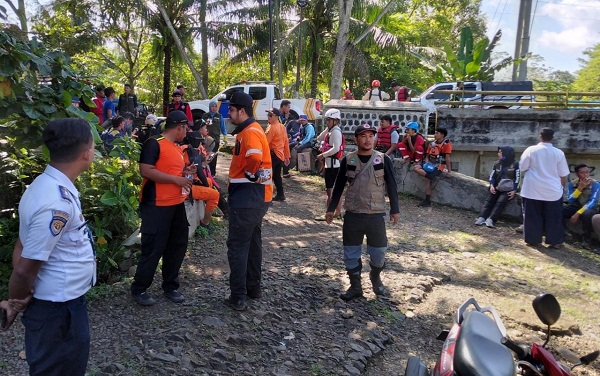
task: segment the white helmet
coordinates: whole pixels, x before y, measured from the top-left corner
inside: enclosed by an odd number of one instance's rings
[[[145,124],[151,125],[155,125],[158,120],[158,117],[154,114],[148,114],[145,120]]]
[[[337,109],[328,109],[325,114],[325,118],[330,118],[334,119],[341,120],[341,114],[339,110]]]

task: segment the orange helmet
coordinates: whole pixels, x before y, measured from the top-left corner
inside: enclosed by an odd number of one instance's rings
[[[380,81],[378,80],[373,80],[371,84],[372,87],[380,87]]]
[[[346,95],[348,95],[352,93],[350,89],[346,89],[345,92]]]

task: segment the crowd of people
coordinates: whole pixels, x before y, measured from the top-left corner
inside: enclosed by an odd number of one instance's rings
[[[229,120],[235,125],[226,201],[216,180],[215,162],[221,135],[227,141],[227,133],[216,102],[210,104],[210,112],[200,119],[191,118],[188,104],[182,100],[185,87],[176,89],[160,134],[150,134],[141,129],[130,129],[136,108],[136,98],[126,87],[117,108],[104,104],[98,119],[111,122],[103,141],[108,148],[116,138],[130,133],[142,143],[138,168],[143,179],[139,203],[141,223],[141,253],[131,287],[132,300],[143,306],[156,305],[156,298],[148,293],[161,258],[163,295],[173,303],[182,303],[186,299],[180,291],[179,275],[188,244],[188,221],[186,216],[185,199],[204,200],[206,211],[199,224],[207,229],[213,212],[218,206],[228,220],[227,255],[230,270],[229,281],[230,294],[223,303],[235,311],[247,310],[247,299],[260,299],[262,295],[262,222],[273,201],[285,201],[283,178],[289,173],[291,150],[318,149],[317,160],[322,162],[327,197],[325,215],[315,218],[329,223],[342,219],[343,261],[351,286],[339,295],[342,300],[349,301],[362,297],[362,262],[363,240],[367,239],[366,252],[369,256],[369,278],[373,292],[380,297],[388,294],[380,276],[386,265],[386,215],[394,225],[399,221],[398,187],[395,179],[393,158],[411,165],[414,172],[425,178],[425,198],[418,206],[431,206],[431,194],[439,177],[450,177],[452,146],[446,129],[438,127],[430,143],[420,132],[418,123],[408,122],[403,137],[389,115],[382,116],[379,128],[364,122],[354,130],[355,151],[346,151],[346,140],[340,128],[342,117],[340,109],[330,108],[324,114],[326,128],[317,136],[306,114],[292,120],[289,101],[282,101],[280,108],[268,108],[268,126],[264,130],[255,119],[252,96],[236,91],[229,99]],[[0,302],[3,329],[10,327],[19,313],[23,313],[27,359],[31,374],[85,374],[90,345],[90,336],[85,294],[94,285],[96,265],[93,236],[85,218],[74,182],[94,161],[94,145],[90,125],[83,120],[63,119],[50,122],[43,130],[43,140],[50,153],[50,163],[25,191],[19,206],[20,228],[13,254],[13,271],[9,283],[9,300]],[[564,153],[552,145],[553,129],[543,128],[539,143],[526,149],[517,162],[513,147],[501,146],[489,179],[489,194],[475,222],[493,228],[507,203],[515,198],[519,189],[523,208],[523,238],[528,245],[537,246],[543,242],[557,248],[565,241],[565,223],[582,223],[585,240],[589,241],[594,230],[600,233],[598,206],[600,183],[590,178],[590,168],[584,164],[575,165],[576,178],[568,183],[565,205],[563,190],[570,172]],[[148,125],[155,126],[158,117],[151,114],[145,119]],[[369,95],[383,97],[375,84]],[[107,88],[102,92],[110,98],[115,96],[114,90]],[[408,94],[398,90],[395,98]]]

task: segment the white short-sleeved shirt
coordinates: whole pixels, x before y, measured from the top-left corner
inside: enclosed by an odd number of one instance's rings
[[[57,302],[64,302],[84,295],[95,281],[95,257],[90,233],[81,211],[78,191],[70,180],[63,173],[51,166],[47,166],[43,174],[39,175],[26,190],[20,201],[19,208],[20,223],[19,236],[23,246],[22,257],[43,262],[34,284],[34,298]]]
[[[555,201],[560,199],[563,195],[563,186],[561,182],[561,177],[569,176],[570,172],[564,153],[550,143],[541,142],[536,145],[528,147],[521,156],[519,163],[520,170],[526,172],[521,190],[521,196],[526,198],[545,201]]]

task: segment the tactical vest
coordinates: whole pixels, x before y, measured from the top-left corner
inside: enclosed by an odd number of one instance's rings
[[[344,206],[345,210],[350,212],[370,214],[385,213],[385,200],[386,188],[384,176],[385,174],[384,166],[385,156],[384,154],[374,150],[371,158],[373,162],[368,168],[361,172],[368,163],[363,163],[358,156],[357,152],[351,152],[346,155],[346,176],[348,180],[348,186],[345,198]]]
[[[580,206],[585,206],[588,202],[592,194],[592,190],[591,188],[596,181],[592,179],[592,183],[587,187],[582,192],[577,199],[578,203],[582,205]],[[577,189],[578,184],[579,182],[579,178],[575,178],[572,182],[574,188]]]
[[[125,112],[129,112],[133,114],[135,114],[135,110],[134,95],[132,94],[122,94],[119,100],[119,104],[122,105],[119,109],[120,114],[124,114]]]
[[[377,147],[391,148],[391,134],[393,131],[398,129],[398,126],[394,125],[392,125],[386,128],[380,127],[378,131],[377,132]]]

